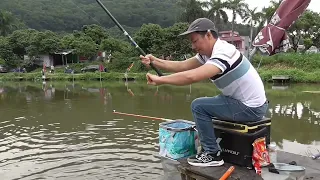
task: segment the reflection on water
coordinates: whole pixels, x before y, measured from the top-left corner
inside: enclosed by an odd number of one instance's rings
[[[119,116],[111,114],[114,109],[118,111],[174,119],[181,119],[192,120],[190,109],[190,104],[193,99],[202,96],[211,96],[220,93],[210,84],[206,83],[183,87],[176,87],[168,86],[154,87],[146,86],[145,82],[139,83],[130,83],[125,86],[122,82],[106,83],[78,82],[74,84],[70,82],[48,83],[43,84],[26,82],[0,84],[0,175],[1,179],[163,179],[164,175],[163,168],[165,168],[158,154],[158,130],[160,121]],[[280,149],[294,153],[306,155],[317,152],[320,148],[320,94],[306,93],[302,91],[313,91],[319,89],[320,85],[291,85],[286,88],[275,88],[270,85],[266,85],[268,98],[270,103],[268,116],[272,117],[271,139],[277,143]]]
[[[286,151],[298,154],[310,156],[312,154],[319,152],[320,148],[320,109],[319,104],[320,94],[310,94],[303,92],[295,92],[292,96],[289,90],[289,94],[281,96],[279,95],[275,96],[272,93],[268,96],[274,99],[274,101],[269,111],[270,115],[272,118],[272,140],[276,142],[280,148]]]

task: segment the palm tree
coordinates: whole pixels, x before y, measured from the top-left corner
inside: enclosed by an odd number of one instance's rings
[[[252,40],[253,36],[253,27],[258,26],[256,25],[260,24],[261,18],[263,15],[261,12],[257,12],[257,7],[256,7],[252,9],[250,9],[247,5],[246,7],[246,12],[243,18],[243,22],[249,24],[250,26],[250,42],[249,46],[251,49],[251,45],[253,38]]]
[[[265,24],[269,23],[271,19],[275,12],[278,8],[282,2],[284,0],[271,0],[270,5],[269,7],[264,7],[261,12],[262,13],[261,20],[259,27],[260,30]]]
[[[16,20],[12,14],[11,12],[5,11],[0,11],[0,34],[1,36],[5,36],[12,32],[12,31],[15,27],[15,24]]]
[[[226,6],[227,8],[227,3],[220,0],[210,0],[204,4],[208,10],[207,11],[207,17],[212,20],[217,25],[218,25],[223,22],[223,23],[227,23],[228,21],[228,16],[225,10]]]
[[[233,38],[234,30],[234,26],[235,20],[238,14],[242,19],[245,14],[246,6],[249,6],[243,1],[245,0],[229,0],[225,3],[227,3],[227,7],[226,8],[232,11],[232,16],[233,14],[232,21],[232,43],[234,43]]]
[[[205,11],[201,8],[205,6],[205,4],[206,3],[195,0],[181,0],[177,3],[183,8],[184,8],[184,12],[181,15],[180,19],[183,21],[190,23],[196,19],[205,15]]]

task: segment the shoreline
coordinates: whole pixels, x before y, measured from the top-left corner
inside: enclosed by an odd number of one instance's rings
[[[125,78],[124,73],[117,73],[115,72],[107,73],[103,72],[100,76],[100,73],[84,73],[74,74],[58,73],[50,74],[52,73],[47,73],[45,74],[45,78],[43,78],[42,74],[38,72],[34,73],[4,73],[0,74],[0,81],[44,81],[42,80],[49,81],[92,81],[109,80],[125,80]],[[134,79],[139,80],[141,80],[145,78],[145,73],[128,73],[128,81],[130,81]]]
[[[320,70],[312,71],[307,72],[299,69],[264,69],[263,67],[258,70],[260,76],[264,82],[273,82],[272,76],[282,75],[290,77],[289,83],[320,83]],[[45,76],[45,81],[100,81],[100,77],[104,81],[109,80],[113,81],[117,81],[121,80],[125,81],[125,73],[119,72],[110,72],[106,73],[105,72],[101,73],[81,73],[77,74],[55,73],[56,74],[46,73]],[[0,73],[0,81],[43,81],[42,74],[39,72],[33,72],[29,73]],[[147,72],[140,72],[136,73],[128,73],[128,81],[139,80],[145,80],[146,78],[145,76]],[[156,74],[155,71],[151,73]]]

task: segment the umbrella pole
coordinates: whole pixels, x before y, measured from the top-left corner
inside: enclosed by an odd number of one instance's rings
[[[260,61],[258,65],[257,69],[259,69],[261,64],[262,59],[262,55],[260,58]]]
[[[249,56],[249,60],[251,63],[252,58],[257,51],[257,47],[253,47],[255,48],[250,52]],[[257,69],[259,69],[261,64],[262,58],[261,56],[260,61],[258,65]]]
[[[249,59],[250,63],[253,56],[256,52],[257,50],[255,46],[254,48],[249,54]]]

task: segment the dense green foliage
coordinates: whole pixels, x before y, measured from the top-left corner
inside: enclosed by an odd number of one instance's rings
[[[102,9],[95,0],[2,0],[0,3],[1,10],[11,11],[14,16],[13,18],[19,19],[25,23],[30,28],[38,30],[49,30],[57,32],[71,32],[74,30],[80,30],[83,25],[96,24],[107,28],[111,35],[115,35],[122,38],[121,33],[109,16]],[[208,13],[202,9],[194,9],[193,2],[188,2],[169,0],[156,1],[144,0],[119,0],[115,1],[107,0],[100,0],[125,29],[130,33],[134,32],[144,24],[148,23],[157,24],[163,27],[168,27],[180,21],[185,22],[189,22],[199,17],[208,16]],[[235,24],[235,29],[244,35],[249,35],[248,26],[239,24],[240,25]],[[219,24],[218,26],[219,30],[227,30],[231,29],[231,23],[226,22],[225,24]],[[192,17],[187,14],[191,12],[194,12]],[[185,12],[184,10],[185,6],[189,11]],[[201,8],[202,6],[197,7]]]
[[[84,56],[89,58],[96,56],[98,51],[104,51],[108,54],[112,54],[110,62],[108,65],[111,69],[115,71],[119,70],[123,71],[130,65],[132,61],[136,61],[139,53],[130,43],[128,40],[123,40],[114,38],[108,34],[105,28],[97,25],[82,26],[81,31],[74,31],[73,33],[63,34],[59,34],[48,30],[44,31],[39,31],[32,29],[23,29],[14,31],[13,33],[5,37],[0,37],[0,56],[5,62],[4,64],[10,67],[23,66],[29,64],[33,64],[37,56],[44,54],[52,53],[66,49],[75,49],[74,53],[80,56]],[[192,53],[189,43],[186,38],[179,38],[176,36],[187,28],[187,23],[177,23],[172,26],[165,28],[163,28],[155,24],[145,24],[139,29],[133,37],[144,51],[148,53],[152,53],[158,56],[171,56],[175,59],[180,60],[184,58],[184,55]],[[28,55],[33,58],[28,62],[22,61],[24,55]],[[140,66],[135,70],[144,70],[144,68]]]
[[[115,26],[112,21],[98,4],[95,0],[0,0],[0,7],[15,14],[20,19],[25,22],[28,27],[40,30],[45,29],[55,31],[63,31],[70,32],[74,30],[79,29],[86,24],[100,23],[103,26],[108,28]],[[139,27],[145,23],[152,23],[159,24],[162,26],[169,26],[176,22],[178,15],[182,10],[174,0],[163,0],[159,1],[141,0],[101,0],[116,19],[122,24],[132,27]]]

